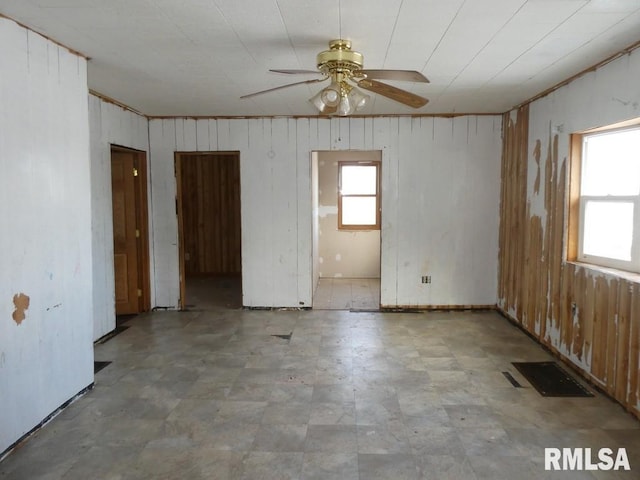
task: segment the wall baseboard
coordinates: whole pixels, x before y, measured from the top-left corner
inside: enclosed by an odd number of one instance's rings
[[[405,313],[417,313],[433,311],[464,311],[475,310],[479,311],[494,310],[498,308],[496,304],[489,305],[396,305],[392,306],[388,305],[384,305],[380,307],[380,312]]]
[[[0,454],[0,462],[9,455],[24,442],[25,442],[35,433],[61,413],[64,409],[91,390],[94,388],[94,384],[93,382],[81,390],[76,394],[57,408],[29,431],[23,435]]]

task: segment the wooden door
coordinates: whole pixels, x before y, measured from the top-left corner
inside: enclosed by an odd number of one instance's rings
[[[138,209],[136,194],[137,160],[137,152],[115,149],[111,149],[113,228],[114,250],[115,295],[116,315],[139,313],[142,309],[141,300],[142,296],[141,279],[139,274],[141,257],[139,249],[140,230],[137,225]]]

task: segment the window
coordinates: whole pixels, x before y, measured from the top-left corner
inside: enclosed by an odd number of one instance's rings
[[[380,230],[380,162],[339,162],[338,195],[338,230]]]
[[[636,272],[640,272],[640,126],[596,131],[579,135],[580,144],[580,185],[578,201],[578,237],[577,260],[589,263]]]

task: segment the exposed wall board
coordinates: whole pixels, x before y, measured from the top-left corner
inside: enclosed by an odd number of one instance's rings
[[[111,196],[111,144],[118,145],[146,152],[148,161],[149,142],[148,137],[148,122],[146,118],[101,99],[94,95],[89,95],[90,152],[91,160],[91,186],[92,200],[91,205],[93,274],[94,330],[93,336],[95,341],[116,327],[115,316],[113,250],[113,230]],[[154,290],[151,286],[151,304],[154,305]],[[152,243],[149,239],[150,247],[150,257],[153,258]],[[148,232],[153,232],[150,219]],[[151,276],[152,286],[155,279]]]
[[[0,359],[0,454],[66,402],[93,382],[93,318],[91,203],[86,60],[5,18],[0,18],[0,83],[0,221],[3,226],[0,236],[1,265],[0,274]]]
[[[396,301],[398,305],[492,305],[495,300],[491,298],[491,290],[496,288],[497,270],[496,261],[497,251],[493,249],[498,240],[499,215],[488,206],[499,204],[499,183],[495,178],[499,169],[500,148],[494,143],[493,136],[501,127],[501,122],[491,117],[457,117],[445,119],[433,118],[402,119],[398,143],[399,155],[397,186],[397,255],[398,283]],[[431,275],[432,284],[420,284],[421,275]],[[405,158],[415,156],[414,162],[406,162]],[[484,152],[491,152],[491,157],[485,157]],[[383,214],[385,209],[383,192]]]
[[[398,153],[399,118],[381,117],[373,118],[372,133],[373,150],[380,150],[382,154],[382,164],[381,193],[382,197],[380,270],[381,280],[380,288],[381,292],[380,301],[381,305],[387,305],[394,304],[397,297],[397,231],[389,228],[391,219],[397,218],[398,214],[397,204],[398,192],[398,164],[396,160]]]
[[[310,143],[311,126],[310,119],[301,119],[301,121],[290,121],[291,134],[296,136],[296,177],[300,180],[296,183],[297,189],[297,224],[301,226],[306,225],[311,230],[306,232],[301,227],[296,230],[298,254],[298,259],[303,258],[313,260],[313,226],[308,223],[309,214],[313,212],[314,208],[312,202],[312,171]],[[315,290],[316,283],[314,277],[305,269],[296,267],[297,273],[297,294],[299,299],[304,299]],[[307,265],[313,271],[312,263]],[[305,300],[299,300],[299,306],[301,302]],[[303,306],[310,306],[308,303]]]
[[[320,232],[319,213],[319,193],[318,152],[312,152],[311,180],[312,196],[312,292],[315,292],[320,278],[319,241]]]
[[[324,151],[318,153],[319,225],[319,249],[318,254],[322,261],[319,265],[319,277],[369,278],[380,278],[380,230],[364,231],[348,231],[338,230],[338,161],[381,161],[380,152],[370,151]]]
[[[178,237],[176,202],[176,184],[174,168],[174,152],[177,151],[176,144],[176,120],[166,120],[149,121],[149,138],[151,194],[151,213],[153,229],[152,237],[153,247],[153,259],[155,282],[155,307],[178,307],[180,297],[179,290]]]
[[[298,298],[298,228],[297,205],[297,183],[301,181],[306,183],[310,195],[310,178],[298,177],[295,127],[297,122],[292,119],[276,119],[271,122],[271,138],[275,140],[271,146],[272,157],[268,163],[270,176],[269,194],[264,197],[271,210],[271,229],[264,229],[263,241],[274,245],[270,274],[264,279],[274,281],[271,299],[272,305],[299,306],[299,301],[309,305],[309,301],[304,298]],[[309,250],[305,250],[305,262],[309,271],[311,255]],[[260,201],[257,195],[248,200],[250,206]],[[305,241],[311,243],[310,228],[305,233]],[[306,159],[309,163],[308,151]],[[308,171],[304,175],[310,177]],[[308,216],[311,212],[310,206]]]
[[[628,275],[618,276],[604,270],[566,261],[566,235],[569,175],[569,133],[640,117],[640,85],[629,80],[640,73],[640,52],[635,51],[506,116],[502,172],[502,198],[500,240],[499,306],[542,342],[564,357],[636,415],[640,416],[638,376],[638,332],[640,328],[640,283]]]
[[[150,143],[156,287],[156,306],[177,307],[179,299],[177,233],[173,161],[174,151],[195,151],[208,145],[210,150],[240,151],[241,177],[243,284],[243,305],[260,307],[291,307],[310,306],[313,286],[312,242],[313,222],[311,198],[311,152],[317,150],[351,150],[364,148],[382,151],[382,190],[383,210],[381,238],[382,303],[386,306],[405,305],[492,305],[496,300],[501,116],[471,116],[456,118],[413,119],[400,117],[308,119],[275,118],[189,120],[185,119],[150,119]],[[423,266],[431,260],[439,262],[430,287],[424,287],[409,269],[415,264]],[[452,253],[448,238],[457,239],[455,258],[443,258]],[[400,241],[411,248],[401,251]],[[412,183],[406,188],[401,179]]]

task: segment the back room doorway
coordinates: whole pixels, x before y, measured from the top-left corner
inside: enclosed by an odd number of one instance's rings
[[[380,309],[381,253],[381,185],[382,151],[314,151],[311,156],[312,168],[313,250],[313,308],[327,310],[375,311]]]
[[[177,189],[177,209],[179,236],[180,290],[180,309],[238,308],[242,307],[241,252],[240,160],[240,152],[176,152],[175,165]]]

